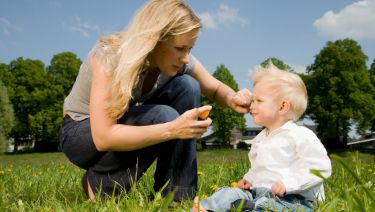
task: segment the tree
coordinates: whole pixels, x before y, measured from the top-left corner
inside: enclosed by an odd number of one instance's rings
[[[59,141],[58,136],[59,129],[62,121],[62,110],[55,110],[51,107],[43,107],[40,111],[33,115],[29,115],[30,127],[33,139],[34,137],[35,143],[34,152],[53,152],[58,150]],[[56,105],[55,108],[60,108],[62,105]]]
[[[283,62],[283,61],[273,57],[266,59],[265,61],[261,63],[261,66],[265,67],[265,66],[269,64],[270,61],[277,67],[282,70],[286,70],[294,72],[294,70],[288,65]]]
[[[213,120],[213,130],[216,136],[221,139],[222,143],[228,145],[231,138],[233,128],[236,128],[242,131],[245,129],[246,125],[245,126],[246,121],[243,115],[236,112],[229,108],[223,108],[218,105],[214,102],[205,97],[202,97],[202,105],[209,104],[213,106],[210,116]],[[213,74],[214,77],[227,85],[233,89],[233,90],[237,91],[239,90],[238,85],[233,76],[227,68],[223,65],[219,65],[216,70]]]
[[[9,100],[6,87],[3,84],[1,80],[0,81],[0,155],[8,145],[8,135],[13,127],[14,125],[14,115],[12,106]]]
[[[369,70],[368,71],[368,75],[369,73],[370,80],[373,86],[375,87],[375,58],[374,58]],[[372,122],[371,131],[374,132],[375,130],[375,120],[372,120]],[[375,96],[374,97],[375,99]]]
[[[368,72],[369,72],[370,76],[375,76],[375,58],[374,58],[372,63]],[[372,80],[374,80],[373,78]]]
[[[62,113],[63,101],[68,94],[73,84],[78,72],[81,62],[76,55],[70,52],[66,52],[55,55],[51,61],[51,65],[45,69],[42,61],[19,58],[13,61],[8,65],[0,64],[0,76],[7,88],[10,101],[14,107],[15,117],[16,124],[11,133],[15,143],[14,153],[18,151],[18,145],[21,143],[35,144],[34,151],[44,152],[45,151],[56,151],[59,143],[58,134],[59,129],[62,119]]]
[[[82,63],[83,62],[79,59],[77,57],[74,53],[70,52],[65,52],[54,55],[54,56],[51,61],[51,65],[47,68],[47,72],[51,80],[53,85],[59,85],[62,87],[64,96],[68,95],[74,83],[80,67]]]
[[[360,46],[354,40],[346,39],[332,42],[327,42],[326,46],[315,56],[315,60],[313,64],[307,68],[309,76],[305,77],[307,87],[309,94],[309,105],[306,114],[314,121],[318,124],[317,131],[319,136],[327,147],[336,147],[346,145],[349,131],[352,124],[357,124],[361,129],[371,127],[371,121],[375,116],[374,86],[371,83],[367,73],[366,63],[367,57],[362,51]]]
[[[39,152],[56,151],[59,143],[58,134],[62,120],[63,108],[63,102],[65,98],[69,93],[77,75],[82,62],[74,53],[69,52],[65,52],[54,55],[51,61],[51,65],[46,68],[48,81],[45,92],[49,98],[43,103],[43,107],[35,114],[29,116],[30,122],[30,126],[33,136],[36,140],[35,146],[34,150]]]
[[[10,79],[5,82],[9,92],[8,95],[13,107],[15,115],[15,125],[10,135],[14,138],[14,152],[18,152],[18,145],[21,143],[26,143],[30,144],[35,141],[32,134],[29,117],[39,112],[40,108],[43,108],[43,103],[49,98],[47,94],[48,88],[46,84],[48,81],[44,67],[44,65],[41,61],[37,60],[24,59],[21,57],[12,61],[7,68]]]

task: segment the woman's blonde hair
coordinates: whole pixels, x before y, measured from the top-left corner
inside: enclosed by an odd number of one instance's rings
[[[305,111],[307,107],[308,98],[307,95],[307,90],[303,81],[297,74],[286,70],[281,70],[274,65],[271,61],[266,67],[259,67],[254,70],[250,73],[251,78],[254,83],[254,87],[258,82],[267,83],[267,87],[270,94],[277,100],[287,100],[290,104],[290,112],[288,118],[296,121],[300,118]]]
[[[137,85],[140,72],[148,66],[148,57],[155,47],[158,42],[166,41],[169,37],[183,34],[202,27],[200,20],[194,13],[190,7],[182,0],[151,0],[146,4],[137,12],[132,21],[124,31],[103,38],[99,41],[99,45],[103,45],[107,47],[104,53],[102,60],[106,64],[112,64],[109,71],[112,78],[112,84],[109,89],[110,97],[107,111],[109,116],[117,119],[123,116],[129,106],[132,96],[132,91]]]

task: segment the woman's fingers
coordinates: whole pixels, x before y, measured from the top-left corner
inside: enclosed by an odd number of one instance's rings
[[[210,125],[211,125],[212,121],[209,117],[204,120],[198,120],[199,113],[203,111],[209,110],[213,107],[209,106],[203,106],[203,107],[192,109],[187,111],[178,117],[175,121],[175,128],[174,132],[176,133],[177,137],[178,138],[183,139],[196,138],[200,138],[207,130]]]
[[[246,89],[241,89],[243,90],[238,91],[234,97],[233,98],[236,104],[245,107],[249,107],[251,102],[251,95],[252,97],[250,90]]]

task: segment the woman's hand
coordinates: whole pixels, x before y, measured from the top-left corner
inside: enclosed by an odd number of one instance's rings
[[[231,97],[229,101],[230,101],[229,105],[231,106],[234,111],[241,113],[246,113],[250,112],[250,105],[252,96],[251,91],[245,88],[237,92]]]
[[[237,186],[239,188],[248,190],[249,189],[252,187],[252,184],[248,181],[244,179],[240,179],[242,180],[238,181]]]
[[[200,138],[207,130],[210,125],[211,125],[212,121],[210,118],[208,118],[204,120],[198,120],[199,116],[199,114],[205,111],[208,111],[212,109],[212,106],[206,105],[208,106],[204,106],[197,108],[192,109],[187,111],[181,115],[173,121],[173,129],[172,131],[174,135],[173,137],[179,139],[183,139]]]
[[[191,75],[199,82],[203,94],[213,100],[221,106],[233,108],[232,109],[239,113],[243,113],[244,114],[250,111],[251,92],[247,89],[243,89],[237,92],[236,92],[231,88],[211,75],[201,63],[198,59],[194,57],[194,63],[195,65]]]

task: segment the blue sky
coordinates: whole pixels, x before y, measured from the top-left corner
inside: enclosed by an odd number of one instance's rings
[[[357,41],[362,47],[370,62],[375,58],[375,0],[356,1],[352,0],[317,0],[311,1],[289,0],[280,1],[258,0],[213,0],[207,1],[193,0],[186,1],[201,18],[204,24],[204,28],[193,50],[193,54],[198,57],[208,70],[212,73],[219,64],[223,64],[230,69],[241,87],[249,87],[248,70],[254,67],[269,57],[277,57],[298,71],[303,71],[304,67],[313,63],[315,55],[325,46],[326,42],[349,37]],[[122,30],[128,23],[137,9],[147,1],[141,0],[1,0],[0,5],[0,62],[7,63],[16,58],[21,57],[42,60],[47,66],[54,55],[66,51],[75,52],[79,58],[83,59],[99,37],[114,32]]]
[[[248,71],[270,57],[275,57],[283,61],[299,72],[303,72],[305,67],[314,62],[314,57],[325,46],[326,42],[346,38],[351,38],[357,41],[362,47],[363,52],[369,57],[368,66],[375,57],[375,0],[313,0],[309,1],[295,0],[272,1],[268,0],[187,0],[187,2],[202,19],[204,28],[193,50],[193,54],[200,59],[203,64],[212,73],[219,64],[224,64],[233,74],[240,87],[252,87],[248,75]],[[0,63],[8,63],[12,60],[21,57],[42,60],[47,66],[55,54],[67,51],[71,51],[83,60],[98,38],[103,35],[122,30],[128,23],[137,9],[144,4],[146,0],[0,0]]]

